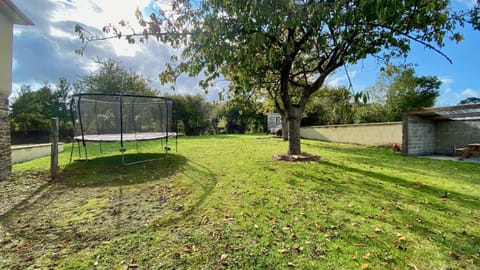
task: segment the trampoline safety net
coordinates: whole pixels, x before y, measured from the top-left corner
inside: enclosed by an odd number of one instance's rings
[[[176,121],[174,118],[174,100],[163,97],[114,94],[100,94],[86,93],[73,95],[71,104],[72,118],[74,129],[74,140],[78,141],[82,141],[84,145],[86,141],[108,142],[112,142],[116,141],[121,143],[121,151],[123,148],[123,142],[132,141],[139,141],[161,139],[166,139],[168,144],[168,137],[177,136],[176,129]]]

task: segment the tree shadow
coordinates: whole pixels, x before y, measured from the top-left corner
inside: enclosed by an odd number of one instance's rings
[[[327,144],[317,145],[309,143],[304,143],[306,146],[321,150],[326,148],[330,151],[341,152],[346,154],[344,161],[354,162],[360,164],[370,164],[374,166],[382,167],[415,174],[422,176],[427,176],[434,177],[438,175],[436,168],[440,169],[446,164],[451,164],[455,163],[455,172],[452,172],[452,177],[461,173],[475,175],[472,170],[477,170],[479,167],[472,163],[460,163],[455,161],[441,160],[435,160],[425,159],[413,156],[404,156],[397,152],[392,153],[387,150],[377,149],[380,147],[370,146],[365,146],[359,149],[358,146],[353,146],[346,144],[342,144],[340,147],[332,144]],[[480,177],[473,177],[469,178],[463,178],[463,180],[472,184],[480,185]]]
[[[462,213],[458,211],[458,207],[465,208],[464,213],[474,213],[479,211],[480,196],[474,196],[429,185],[417,186],[413,183],[400,177],[364,170],[326,161],[319,163],[332,171],[340,171],[361,177],[356,179],[335,179],[325,178],[313,172],[296,171],[292,174],[297,178],[309,179],[319,186],[318,192],[328,192],[327,197],[346,197],[355,202],[355,198],[359,198],[360,204],[369,203],[376,206],[372,208],[356,208],[352,206],[338,204],[335,209],[352,217],[358,216],[364,218],[364,223],[369,224],[369,219],[384,223],[397,230],[404,227],[402,231],[420,236],[417,241],[425,241],[441,248],[447,254],[450,249],[466,257],[475,255],[473,247],[479,245],[478,235],[465,223],[465,227],[452,228],[453,224],[461,222]],[[385,246],[384,243],[377,244],[375,233],[372,227],[372,237],[361,238],[359,234],[354,233],[350,235],[348,240],[354,243],[372,242],[372,246]],[[392,249],[396,249],[395,236],[391,236],[392,242],[387,245]],[[335,173],[327,175],[335,178]]]
[[[213,191],[217,183],[217,176],[208,168],[176,154],[170,154],[157,162],[150,162],[129,166],[117,165],[118,157],[102,157],[93,159],[87,162],[77,162],[67,165],[62,172],[58,181],[49,183],[32,196],[33,200],[18,205],[0,217],[0,228],[6,231],[17,244],[19,250],[28,248],[31,252],[17,254],[17,256],[35,256],[39,250],[53,250],[60,247],[77,252],[83,249],[95,247],[113,238],[144,231],[161,229],[178,223],[195,213]],[[146,154],[147,158],[163,156]],[[7,245],[0,248],[2,252],[8,249]]]
[[[76,161],[65,166],[60,173],[58,179],[57,183],[62,185],[80,187],[132,185],[146,182],[161,178],[165,178],[178,172],[183,170],[184,165],[188,161],[184,156],[176,154],[154,153],[140,153],[138,154],[126,154],[124,159],[137,161],[148,160],[146,162],[123,166],[121,156],[106,156],[98,157],[85,161]]]

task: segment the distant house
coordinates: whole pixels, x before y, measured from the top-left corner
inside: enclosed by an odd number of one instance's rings
[[[281,130],[282,126],[281,118],[280,114],[276,113],[272,113],[272,114],[267,115],[267,128],[270,133],[275,134],[280,130]]]
[[[0,82],[0,180],[3,180],[11,171],[11,160],[10,137],[10,122],[8,116],[8,112],[9,108],[8,99],[11,93],[12,69],[12,54],[13,32],[13,25],[33,25],[32,21],[28,18],[9,0],[0,0]]]

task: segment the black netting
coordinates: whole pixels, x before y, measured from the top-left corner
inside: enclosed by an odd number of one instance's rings
[[[173,116],[174,104],[173,100],[161,97],[155,97],[109,94],[79,94],[73,96],[72,105],[72,113],[74,125],[74,136],[78,139],[90,135],[128,134],[151,133],[165,134],[169,136],[175,135],[175,128]]]

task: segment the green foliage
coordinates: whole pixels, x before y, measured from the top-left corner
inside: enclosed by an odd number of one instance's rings
[[[359,106],[356,117],[357,122],[362,123],[388,122],[386,107],[378,103],[370,103],[365,105],[360,107]]]
[[[307,125],[339,124],[351,124],[356,122],[358,110],[365,106],[368,99],[368,95],[364,93],[353,93],[345,87],[331,88],[333,87],[324,87],[314,94],[311,99],[305,110],[306,112],[306,118],[302,119],[302,124]]]
[[[436,98],[440,95],[439,90],[441,82],[436,76],[424,76],[416,77],[412,68],[407,68],[403,69],[400,69],[395,76],[388,90],[386,103],[385,105],[387,113],[387,121],[401,121],[403,113],[411,109],[426,107],[431,107],[435,104]]]
[[[413,68],[409,65],[397,66],[389,66],[384,67],[376,82],[367,92],[371,99],[371,103],[361,108],[358,117],[358,122],[374,122],[397,121],[401,121],[403,113],[411,109],[426,107],[431,107],[435,105],[436,99],[439,95],[439,89],[441,85],[441,81],[435,76],[416,76]]]
[[[205,100],[204,96],[198,94],[196,95],[180,95],[170,95],[167,96],[175,100],[176,110],[176,117],[179,122],[179,132],[182,132],[187,135],[201,135],[214,133],[216,125],[214,125],[213,104]]]
[[[69,95],[72,90],[70,84],[65,78],[61,77],[54,88],[47,82],[39,89],[33,91],[29,85],[23,85],[10,106],[11,110],[10,114],[11,122],[11,131],[21,131],[26,135],[31,131],[40,131],[47,132],[50,128],[50,118],[55,117],[59,118],[59,132],[62,139],[71,136],[72,128],[70,112],[68,107]]]
[[[22,85],[18,95],[10,106],[11,110],[10,114],[12,129],[25,132],[25,134],[33,130],[40,130],[44,131],[49,130],[50,117],[55,117],[59,115],[58,107],[55,106],[56,99],[50,84],[46,81],[43,87],[37,90],[33,91],[29,85]]]
[[[469,97],[467,98],[466,98],[459,102],[459,105],[472,104],[479,104],[480,102],[480,98],[476,97]]]
[[[114,93],[129,94],[153,96],[157,95],[159,92],[150,88],[148,79],[132,71],[128,71],[121,67],[119,63],[109,59],[105,60],[97,59],[96,61],[100,66],[99,70],[92,74],[84,76],[77,87],[80,91],[91,93]]]
[[[221,113],[221,117],[225,120],[225,128],[227,133],[231,134],[238,133],[242,134],[247,133],[261,133],[265,131],[266,117],[264,114],[258,112],[263,105],[255,103],[247,100],[241,100],[237,99],[230,101],[223,105],[223,109]]]

